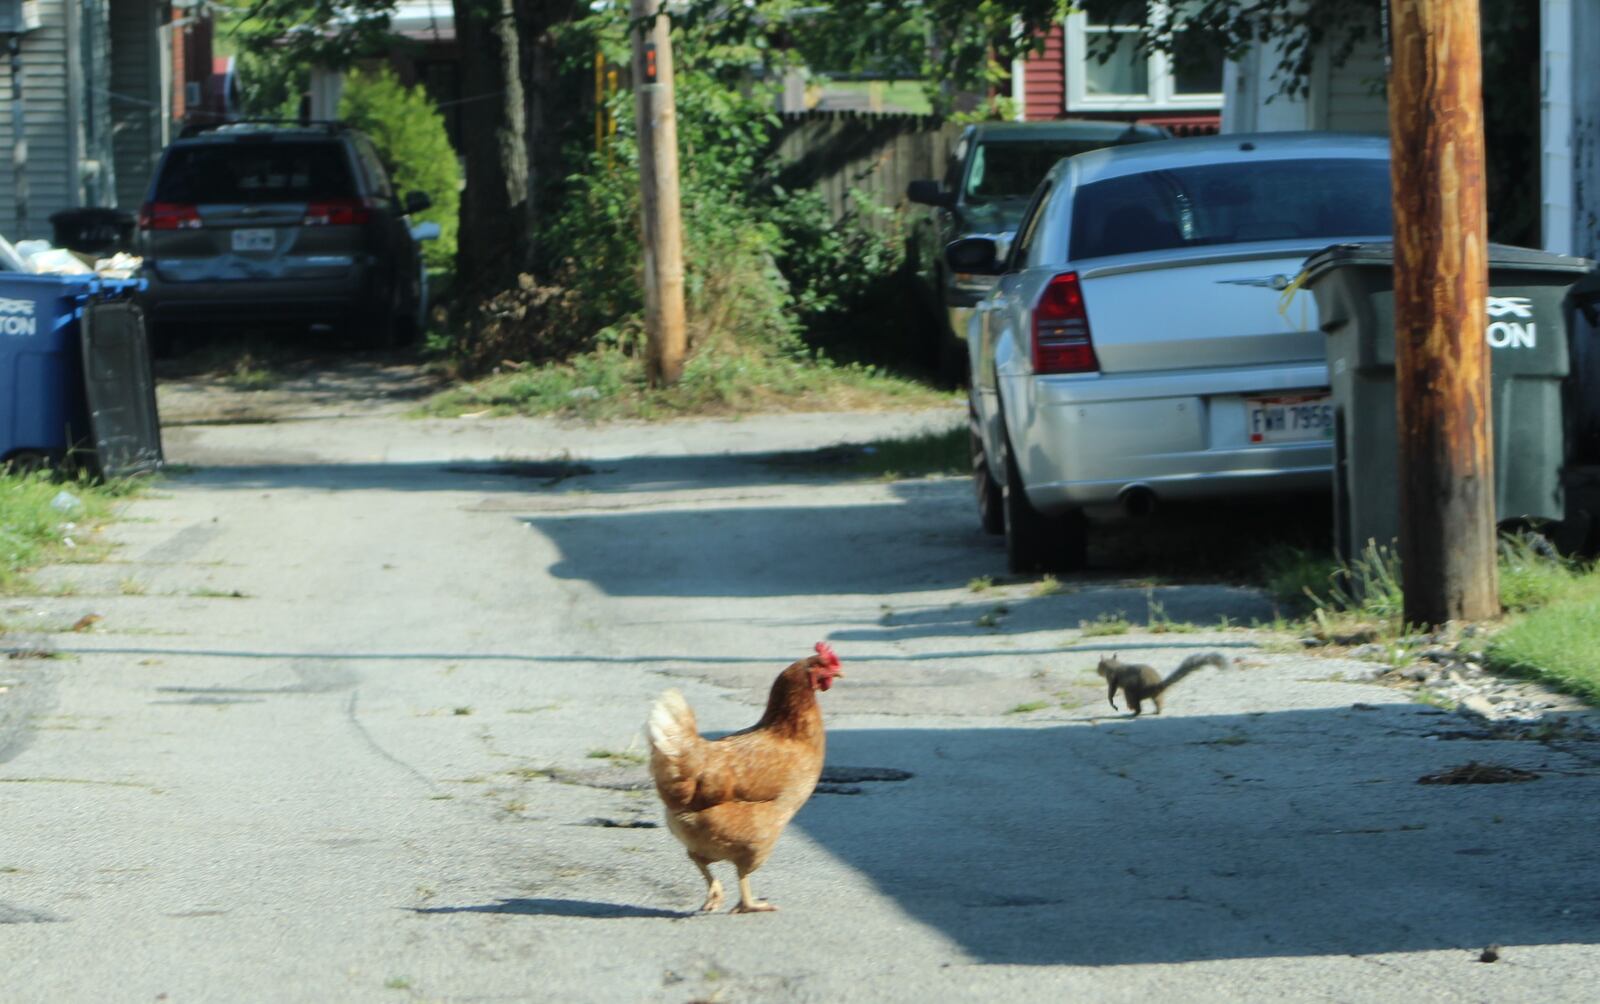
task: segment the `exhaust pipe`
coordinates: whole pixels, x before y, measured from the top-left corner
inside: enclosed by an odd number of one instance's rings
[[[1146,485],[1140,484],[1135,484],[1124,489],[1120,495],[1120,501],[1126,514],[1131,517],[1143,517],[1151,515],[1157,507],[1157,497],[1154,491]]]

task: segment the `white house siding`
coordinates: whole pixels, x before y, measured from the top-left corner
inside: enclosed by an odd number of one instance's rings
[[[1253,48],[1226,66],[1224,76],[1224,102],[1221,131],[1225,133],[1318,130],[1384,134],[1388,132],[1387,107],[1383,89],[1385,67],[1382,51],[1376,43],[1357,49],[1343,65],[1333,70],[1325,52],[1319,56],[1309,83],[1309,94],[1304,100],[1280,93],[1274,74],[1281,57],[1277,45]]]
[[[109,67],[110,54],[108,24],[108,0],[81,0],[80,24],[82,37],[80,72],[82,83],[82,107],[80,155],[85,162],[84,179],[84,205],[116,205],[111,136],[112,130]]]
[[[1338,70],[1329,70],[1326,53],[1320,59],[1320,70],[1326,81],[1325,86],[1314,91],[1311,99],[1313,128],[1341,132],[1388,134],[1389,128],[1385,91],[1386,67],[1381,47],[1374,44],[1358,48]]]
[[[1573,252],[1573,123],[1574,119],[1573,12],[1567,0],[1544,0],[1541,10],[1541,198],[1541,230],[1545,249],[1563,253]]]
[[[112,94],[110,102],[116,205],[135,209],[142,201],[163,143],[163,99],[158,41],[162,36],[153,0],[109,0],[110,53],[109,84]]]
[[[1586,2],[1581,5],[1581,14],[1575,26],[1573,51],[1590,54],[1576,65],[1574,106],[1578,111],[1573,123],[1573,151],[1575,186],[1574,213],[1575,250],[1585,256],[1600,260],[1600,66],[1592,55],[1600,50],[1600,4]]]
[[[76,172],[71,169],[71,146],[68,133],[69,111],[67,80],[67,11],[64,0],[39,0],[41,27],[21,39],[24,68],[23,99],[28,157],[27,176],[29,191],[25,232],[18,231],[13,168],[9,156],[0,156],[0,233],[13,240],[50,236],[49,214],[76,204]],[[0,74],[0,150],[12,151],[15,140],[12,130],[11,85],[8,72]]]
[[[1280,47],[1274,43],[1265,47],[1254,47],[1246,51],[1239,60],[1227,62],[1224,68],[1224,94],[1220,132],[1228,133],[1291,131],[1311,128],[1306,100],[1280,92],[1273,73],[1281,57]]]

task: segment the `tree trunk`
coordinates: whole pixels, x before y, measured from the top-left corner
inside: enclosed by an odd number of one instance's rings
[[[521,48],[513,0],[453,0],[458,43],[467,57],[462,60],[462,155],[465,162],[465,185],[461,202],[457,264],[460,287],[468,297],[485,296],[514,284],[518,273],[532,270],[535,263],[534,204],[530,195],[527,117],[522,80]]]
[[[580,0],[515,0],[521,49],[521,62],[525,91],[527,182],[533,226],[540,226],[558,203],[568,168],[563,153],[570,127],[592,111],[591,102],[582,84],[588,77],[568,72],[562,63],[573,54],[560,50],[559,29],[584,16],[588,7]],[[546,271],[560,264],[560,249],[534,248],[535,266]]]

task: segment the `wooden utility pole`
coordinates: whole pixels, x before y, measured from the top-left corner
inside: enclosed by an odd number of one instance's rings
[[[630,0],[634,31],[633,69],[640,164],[649,378],[652,385],[671,385],[681,377],[686,346],[683,260],[672,53],[668,18],[664,11],[664,0]]]
[[[1453,619],[1478,620],[1498,615],[1495,508],[1485,297],[1487,293],[1485,171],[1478,0],[1390,0],[1392,57],[1389,90],[1395,247],[1394,308],[1400,502],[1400,552],[1405,595],[1404,618],[1410,624],[1437,625]]]

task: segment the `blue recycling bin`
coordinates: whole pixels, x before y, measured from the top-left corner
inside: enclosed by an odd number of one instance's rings
[[[29,466],[59,463],[73,446],[89,435],[80,326],[86,306],[95,299],[121,297],[139,287],[138,281],[106,281],[94,275],[45,275],[0,271],[0,462]]]
[[[61,276],[0,272],[0,463],[34,464],[60,462],[83,426],[84,399],[78,322],[96,277],[89,275]]]

